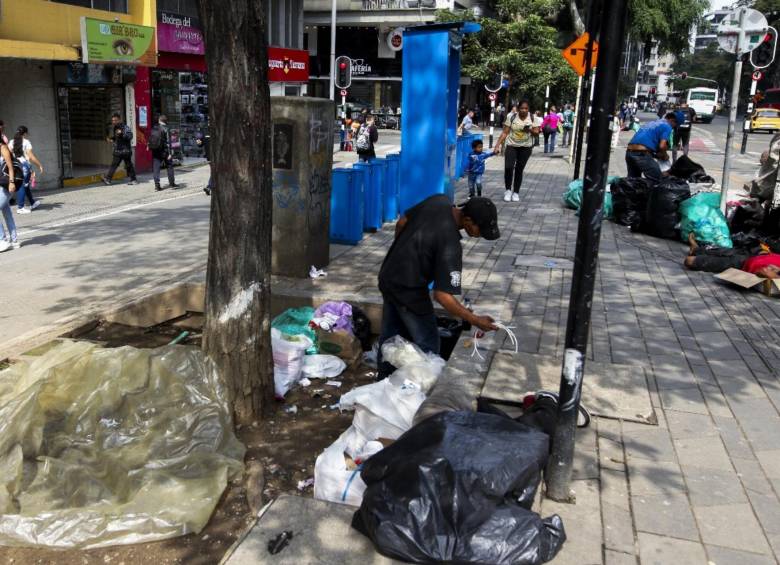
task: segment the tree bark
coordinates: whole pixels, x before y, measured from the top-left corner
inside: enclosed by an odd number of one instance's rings
[[[267,63],[264,1],[260,0],[199,0],[209,74],[209,94],[211,142],[211,162],[214,185],[211,202],[203,349],[215,363],[228,387],[236,424],[247,424],[263,417],[273,397],[273,367],[270,337],[270,281],[272,208],[270,95],[267,80]]]
[[[583,34],[585,31],[585,25],[580,15],[579,10],[577,6],[576,0],[569,0],[569,8],[571,15],[575,31],[578,36]]]

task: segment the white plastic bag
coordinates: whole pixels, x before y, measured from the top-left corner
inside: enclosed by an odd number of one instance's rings
[[[388,379],[357,388],[342,396],[339,403],[340,409],[345,410],[354,408],[356,412],[353,421],[353,426],[368,440],[375,440],[379,438],[395,439],[412,427],[413,418],[426,396],[415,383],[407,381],[400,386],[393,385]]]
[[[366,486],[361,478],[359,469],[348,469],[345,457],[345,451],[349,436],[354,435],[354,430],[350,428],[330,446],[323,451],[316,459],[314,474],[314,498],[327,501],[356,506],[360,506]]]
[[[410,381],[418,385],[424,393],[429,392],[443,371],[446,361],[436,354],[424,352],[416,345],[399,336],[395,336],[385,342],[382,346],[382,352],[383,360],[388,362],[398,369],[390,377],[390,382],[401,387],[406,380]]]
[[[273,327],[271,331],[274,368],[274,376],[275,394],[279,397],[283,397],[300,379],[306,350],[312,346],[313,342],[303,334],[292,336],[283,333]]]
[[[329,379],[337,377],[346,369],[346,363],[341,359],[335,355],[323,354],[316,354],[304,356],[302,372],[306,377],[314,379]]]

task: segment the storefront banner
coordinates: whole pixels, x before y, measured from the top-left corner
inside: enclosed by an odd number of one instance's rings
[[[154,67],[157,63],[157,55],[156,36],[154,27],[99,20],[82,16],[81,21],[82,59],[84,63],[105,63],[139,65]]]
[[[269,82],[307,82],[309,79],[309,52],[306,50],[297,50],[268,46],[268,78]]]
[[[166,12],[158,12],[157,38],[160,51],[201,55],[205,53],[204,43],[199,21],[197,18]]]

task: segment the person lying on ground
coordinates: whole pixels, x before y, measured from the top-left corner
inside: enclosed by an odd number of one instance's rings
[[[768,248],[762,245],[761,250],[757,253],[752,253],[748,250],[710,246],[699,246],[692,233],[689,237],[690,248],[688,256],[684,259],[684,264],[689,270],[719,273],[731,268],[739,269],[763,278],[774,279],[780,278],[780,254],[768,252]]]

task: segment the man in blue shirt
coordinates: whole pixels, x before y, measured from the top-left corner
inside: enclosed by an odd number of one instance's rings
[[[670,146],[669,139],[678,122],[674,113],[670,112],[661,120],[654,121],[640,128],[628,144],[626,152],[627,177],[640,177],[644,174],[647,179],[654,183],[661,182],[662,174],[656,158],[663,161],[668,160],[667,150]]]

